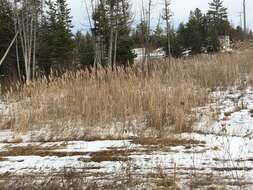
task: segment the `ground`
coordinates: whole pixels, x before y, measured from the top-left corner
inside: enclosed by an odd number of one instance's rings
[[[71,140],[57,141],[35,141],[34,135],[40,133],[35,131],[20,134],[7,127],[0,130],[0,181],[2,186],[7,188],[20,183],[24,186],[32,182],[26,179],[32,179],[33,183],[41,183],[41,179],[53,179],[64,177],[65,181],[69,173],[72,178],[82,179],[83,187],[124,189],[128,186],[132,189],[144,188],[149,189],[159,188],[164,189],[186,189],[190,188],[199,189],[253,189],[253,91],[253,90],[249,87],[243,90],[232,88],[224,90],[216,90],[210,94],[212,101],[204,107],[194,108],[198,119],[194,124],[192,132],[176,134],[161,138],[142,138],[135,136],[124,139],[113,140],[108,138],[103,140],[90,139],[89,141],[75,141]],[[2,112],[2,123],[9,113],[7,104],[2,102],[0,108]],[[75,181],[72,183],[81,183]]]

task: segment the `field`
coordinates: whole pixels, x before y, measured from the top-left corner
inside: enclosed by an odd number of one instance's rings
[[[252,86],[253,62],[253,50],[246,50],[227,54],[203,55],[185,59],[155,60],[147,64],[140,63],[127,68],[119,68],[114,72],[101,68],[97,71],[88,72],[84,71],[66,73],[61,78],[40,79],[27,86],[21,85],[0,96],[0,186],[4,189],[127,189],[253,189],[253,90]]]

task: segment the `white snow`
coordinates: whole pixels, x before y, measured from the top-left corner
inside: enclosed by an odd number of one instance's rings
[[[78,141],[68,142],[66,148],[55,150],[61,152],[87,152],[85,153],[96,152],[106,150],[109,148],[122,148],[129,147],[130,145],[130,141],[125,140],[107,140],[103,141],[89,141],[91,142],[83,141]]]
[[[8,161],[4,161],[0,162],[0,168],[1,174],[11,173],[13,175],[19,175],[33,173],[41,173],[39,172],[47,173],[60,171],[64,168],[77,168],[81,166],[79,162],[78,161],[78,157],[50,157],[30,156],[17,156],[15,157],[6,157]]]

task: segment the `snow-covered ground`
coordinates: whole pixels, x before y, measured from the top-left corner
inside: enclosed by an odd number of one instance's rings
[[[173,138],[188,140],[195,143],[166,144],[162,146],[139,144],[132,139],[124,140],[84,141],[39,142],[29,142],[28,138],[29,134],[22,136],[23,142],[10,143],[15,134],[9,130],[1,130],[0,135],[0,176],[20,176],[28,174],[49,174],[52,172],[60,172],[65,168],[71,168],[85,172],[90,175],[92,180],[100,181],[112,180],[116,177],[124,175],[127,167],[130,167],[132,175],[142,178],[148,174],[157,171],[161,168],[164,172],[170,176],[176,176],[176,180],[179,186],[183,189],[190,186],[201,189],[207,188],[211,186],[221,186],[230,189],[238,189],[240,185],[245,189],[253,189],[253,90],[249,88],[243,91],[233,89],[225,91],[218,91],[212,94],[214,101],[207,106],[195,109],[200,119],[195,123],[193,132],[180,134]],[[102,157],[110,153],[109,158],[94,159],[94,152],[95,156]],[[24,150],[23,155],[15,155],[15,151],[20,150]],[[44,150],[49,155],[43,155]],[[34,154],[30,151],[35,149]],[[218,116],[213,116],[217,112]]]

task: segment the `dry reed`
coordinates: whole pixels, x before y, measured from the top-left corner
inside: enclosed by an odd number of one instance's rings
[[[91,127],[100,126],[104,131],[115,122],[119,122],[123,124],[138,119],[145,125],[145,129],[150,129],[153,131],[158,131],[157,135],[162,135],[167,133],[187,131],[191,130],[191,124],[195,119],[193,108],[199,106],[206,104],[208,101],[208,92],[219,87],[225,88],[231,86],[238,86],[242,85],[246,77],[251,72],[253,63],[253,55],[250,51],[241,53],[208,55],[200,56],[189,59],[174,59],[170,62],[162,60],[153,61],[148,65],[137,64],[131,67],[125,68],[118,68],[116,72],[107,71],[101,68],[97,73],[82,71],[65,73],[62,77],[58,78],[51,77],[49,82],[45,79],[41,79],[34,82],[28,86],[24,86],[15,93],[10,92],[5,97],[10,101],[14,100],[19,102],[15,112],[16,122],[13,126],[16,130],[21,131],[48,126],[56,131],[61,132],[66,126],[70,126],[78,131],[82,127]],[[140,126],[134,126],[138,129]]]

